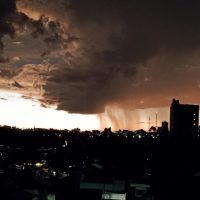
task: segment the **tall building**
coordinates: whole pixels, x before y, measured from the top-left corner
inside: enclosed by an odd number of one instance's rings
[[[192,133],[197,133],[198,129],[199,121],[199,105],[195,105],[181,104],[180,105],[179,100],[173,99],[172,102],[170,109],[170,131],[175,133],[179,133],[182,135],[186,135]]]

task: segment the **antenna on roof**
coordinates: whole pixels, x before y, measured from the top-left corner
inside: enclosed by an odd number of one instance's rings
[[[157,123],[158,117],[156,112],[156,117],[155,126],[157,130]]]

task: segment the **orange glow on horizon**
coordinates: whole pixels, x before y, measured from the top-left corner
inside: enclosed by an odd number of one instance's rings
[[[45,128],[66,129],[70,129],[79,128],[82,130],[88,130],[99,129],[99,121],[97,115],[92,115],[70,114],[65,111],[61,111],[51,108],[45,108],[41,106],[39,102],[26,99],[22,98],[22,95],[15,93],[4,92],[0,92],[0,125],[15,126],[21,128]]]
[[[134,111],[119,109],[121,108],[106,107],[105,112],[101,114],[94,115],[74,114],[69,113],[65,111],[55,110],[57,109],[53,107],[47,108],[42,107],[39,102],[23,98],[21,94],[2,91],[0,93],[0,125],[4,125],[13,126],[21,128],[39,128],[70,129],[79,128],[82,130],[103,130],[107,127],[111,127],[113,131],[122,130],[124,129],[133,130],[143,129],[147,131],[149,127],[148,119],[151,118],[151,124],[149,125],[155,126],[155,114],[158,113],[158,118],[157,125],[160,126],[163,120],[169,121],[169,108],[154,108],[139,110],[132,110]]]

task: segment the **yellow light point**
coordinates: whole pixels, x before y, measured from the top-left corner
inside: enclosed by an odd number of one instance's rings
[[[38,162],[34,165],[37,167],[38,167],[38,168],[43,166],[43,164]]]

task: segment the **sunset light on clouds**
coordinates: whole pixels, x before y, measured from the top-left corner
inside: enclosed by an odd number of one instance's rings
[[[0,125],[8,125],[20,127],[68,128],[69,129],[78,127],[82,129],[103,129],[111,126],[113,130],[124,129],[143,129],[148,130],[149,126],[147,122],[150,116],[153,125],[155,125],[155,115],[158,115],[157,125],[159,126],[163,120],[169,121],[169,108],[172,98],[181,99],[181,102],[199,104],[200,100],[200,56],[200,36],[198,7],[188,2],[186,8],[195,8],[191,12],[180,6],[178,1],[164,3],[164,6],[156,0],[154,4],[146,0],[140,2],[136,1],[106,0],[93,1],[89,0],[17,0],[1,0],[0,5],[0,48],[0,84],[1,94],[0,106],[1,110]]]

